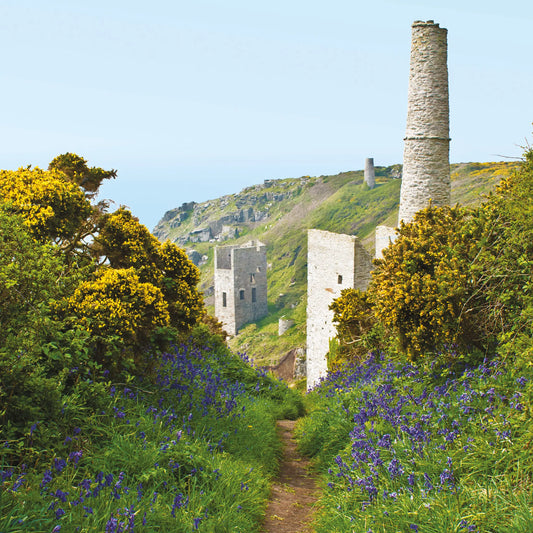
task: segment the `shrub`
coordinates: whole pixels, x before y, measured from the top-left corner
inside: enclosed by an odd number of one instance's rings
[[[140,356],[148,347],[150,341],[159,330],[169,325],[168,307],[160,290],[150,283],[141,283],[134,269],[102,269],[96,273],[93,280],[82,282],[68,301],[68,310],[77,317],[79,324],[91,333],[91,341],[95,347],[97,360],[107,368],[116,372],[124,368],[133,370],[135,366],[141,364]]]

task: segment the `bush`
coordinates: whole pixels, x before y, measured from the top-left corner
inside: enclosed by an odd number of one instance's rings
[[[68,301],[68,310],[76,316],[79,324],[90,332],[97,360],[106,368],[116,373],[124,369],[142,371],[141,357],[156,333],[169,325],[168,307],[160,290],[150,283],[141,283],[134,269],[101,269],[95,275],[93,280],[82,282]]]

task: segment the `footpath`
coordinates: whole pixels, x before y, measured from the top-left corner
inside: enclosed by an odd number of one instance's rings
[[[273,485],[264,523],[264,533],[313,533],[310,524],[313,513],[313,505],[318,499],[320,491],[315,481],[315,477],[309,472],[309,461],[298,454],[293,434],[294,434],[295,421],[283,420],[277,423],[283,445],[283,454],[279,477]]]

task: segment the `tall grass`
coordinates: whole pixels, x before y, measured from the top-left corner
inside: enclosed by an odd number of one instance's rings
[[[316,532],[460,532],[465,531],[513,533],[533,531],[533,459],[531,452],[533,433],[530,417],[533,375],[529,365],[518,369],[497,360],[444,379],[430,370],[425,372],[408,364],[390,363],[380,357],[375,357],[359,367],[329,376],[310,396],[315,409],[299,426],[299,444],[302,451],[312,456],[323,477],[325,490],[316,524]]]
[[[64,430],[52,436],[37,420],[23,442],[5,442],[0,450],[0,530],[4,533],[27,532],[147,532],[160,531],[253,532],[259,529],[269,488],[269,480],[276,472],[280,447],[273,418],[284,415],[284,411],[301,409],[301,402],[285,386],[252,368],[241,359],[225,350],[189,343],[163,356],[154,379],[137,379],[121,384],[102,383],[104,394],[96,411],[66,402],[58,426]],[[50,442],[46,450],[38,442]]]

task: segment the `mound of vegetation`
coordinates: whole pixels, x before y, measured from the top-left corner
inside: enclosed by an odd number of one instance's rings
[[[531,490],[533,463],[530,451],[533,434],[530,415],[533,396],[533,372],[525,360],[493,360],[459,374],[442,377],[441,372],[391,360],[384,354],[367,359],[362,365],[333,374],[311,394],[313,404],[312,413],[299,426],[299,449],[315,458],[315,465],[323,474],[324,491],[315,525],[317,532],[346,531],[383,532],[387,531],[454,532],[527,532],[533,529],[532,497]]]

